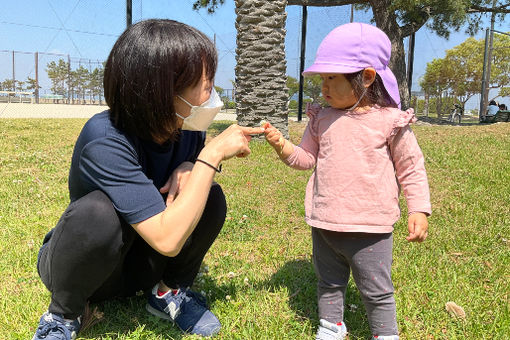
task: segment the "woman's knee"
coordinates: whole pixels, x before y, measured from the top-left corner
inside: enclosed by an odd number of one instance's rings
[[[92,223],[96,223],[100,221],[114,221],[118,220],[117,213],[111,201],[107,195],[101,191],[97,190],[84,196],[72,203],[73,207],[73,212],[78,218],[82,218]]]
[[[96,247],[108,247],[115,246],[115,243],[122,242],[122,234],[123,223],[108,196],[100,191],[93,191],[70,204],[64,215],[63,228],[63,232],[68,238],[72,238],[79,242],[81,247],[87,246]]]
[[[209,219],[214,218],[220,220],[222,225],[226,216],[227,207],[226,200],[225,196],[221,187],[218,183],[214,182],[211,187],[206,205],[203,213],[207,215]]]
[[[227,208],[225,196],[221,187],[218,183],[214,182],[211,187],[209,195],[207,204],[215,207],[219,212],[224,213],[225,213]]]

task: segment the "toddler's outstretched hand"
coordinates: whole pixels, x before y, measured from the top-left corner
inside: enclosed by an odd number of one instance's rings
[[[260,125],[266,130],[264,131],[265,137],[268,142],[275,150],[281,159],[284,159],[289,156],[292,152],[293,148],[291,142],[287,143],[286,139],[284,138],[282,133],[268,122],[263,121]]]
[[[428,234],[427,229],[428,231],[428,222],[426,214],[420,212],[416,212],[411,214],[408,219],[408,227],[409,235],[405,238],[410,242],[423,242],[427,238]]]
[[[277,150],[282,148],[284,141],[282,133],[268,122],[262,122],[262,127],[266,128],[265,129],[264,133],[266,139],[271,146]]]

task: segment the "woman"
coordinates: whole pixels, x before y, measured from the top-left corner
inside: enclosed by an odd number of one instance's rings
[[[105,68],[104,82],[105,96],[109,109],[92,117],[84,126],[74,148],[69,176],[70,203],[57,225],[45,238],[38,257],[38,270],[43,282],[51,292],[51,302],[47,312],[43,314],[33,339],[74,339],[81,327],[81,318],[87,301],[99,301],[119,296],[130,296],[141,290],[151,290],[146,308],[150,313],[174,322],[185,332],[207,336],[217,334],[221,323],[207,307],[204,297],[190,290],[205,255],[217,236],[223,224],[226,212],[225,197],[219,185],[213,182],[215,173],[221,171],[220,162],[234,156],[243,157],[249,154],[250,134],[262,133],[264,129],[232,125],[205,146],[205,132],[223,104],[212,87],[217,64],[217,53],[211,41],[202,33],[187,25],[169,20],[147,20],[133,25],[121,35],[110,53]]]

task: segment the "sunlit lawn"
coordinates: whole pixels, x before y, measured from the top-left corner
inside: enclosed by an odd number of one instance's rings
[[[510,288],[510,124],[503,123],[483,126],[414,126],[415,131],[425,155],[432,196],[433,214],[430,219],[430,237],[424,244],[410,244],[405,241],[406,232],[405,219],[396,224],[393,271],[401,339],[503,339],[510,334],[509,294]],[[234,159],[224,162],[223,172],[215,177],[223,187],[229,206],[227,220],[221,233],[205,260],[206,268],[197,281],[195,289],[205,292],[212,308],[224,325],[218,339],[313,339],[318,322],[314,272],[311,262],[311,241],[309,228],[304,221],[304,191],[310,172],[292,170],[279,161],[268,145],[262,142],[252,142],[252,154],[247,159]],[[54,226],[68,203],[67,176],[74,141],[85,121],[76,119],[20,120],[0,119],[0,252],[0,339],[30,339],[51,298],[36,272],[36,255],[44,234]],[[146,314],[143,296],[93,306],[105,314],[101,321],[79,334],[86,339],[189,339],[170,325]],[[348,290],[346,319],[351,339],[368,339],[370,334],[360,297],[352,283]],[[467,315],[465,320],[453,317],[444,309],[447,301],[453,301],[464,308]],[[293,142],[298,144],[304,123],[292,123],[290,129]],[[212,135],[228,126],[228,122],[217,122],[211,129]]]

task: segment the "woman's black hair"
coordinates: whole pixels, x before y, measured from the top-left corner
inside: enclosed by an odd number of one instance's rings
[[[489,105],[497,105],[496,101],[495,100],[491,100],[489,103]]]
[[[175,140],[178,130],[173,97],[189,87],[197,85],[205,72],[206,79],[213,80],[217,66],[217,51],[209,38],[195,28],[173,20],[152,19],[139,22],[131,26],[118,38],[111,51],[105,66],[104,77],[105,98],[110,110],[110,119],[115,126],[129,134],[134,135],[144,140],[150,140],[161,144],[169,140]]]
[[[374,82],[369,86],[366,93],[360,103],[360,106],[369,105],[377,105],[383,107],[398,107],[398,106],[391,97],[388,93],[380,76],[376,74]],[[363,70],[353,73],[343,74],[350,83],[353,89],[356,98],[360,98],[365,90],[363,79]]]

